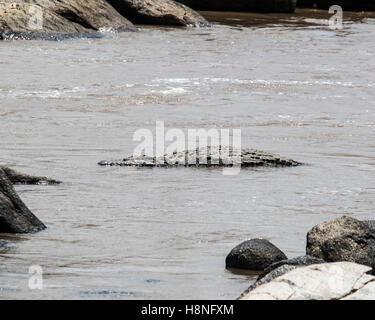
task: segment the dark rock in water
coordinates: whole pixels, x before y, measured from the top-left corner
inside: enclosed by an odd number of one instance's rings
[[[186,26],[190,25],[195,26],[207,26],[210,24],[201,15],[183,4],[170,0],[107,0],[118,12],[131,21],[136,24],[170,25]]]
[[[296,5],[296,0],[234,0],[236,1],[230,0],[178,0],[178,1],[192,8],[197,10],[220,11],[227,11],[250,12],[277,13],[294,13]]]
[[[0,169],[2,169],[12,184],[32,184],[30,185],[39,184],[60,184],[61,182],[56,180],[50,179],[46,177],[30,176],[32,175],[23,174],[9,168],[8,167],[0,166]]]
[[[279,249],[267,240],[261,239],[252,239],[244,242],[234,248],[229,254],[226,258],[226,268],[233,268],[253,270],[259,270],[263,271],[267,267],[273,263],[283,260],[287,259],[286,255]]]
[[[99,39],[105,36],[101,33],[88,32],[82,33],[58,33],[36,32],[2,32],[0,35],[0,40],[33,40],[56,41],[60,41],[76,39]]]
[[[241,297],[245,295],[259,286],[269,282],[286,273],[296,268],[310,265],[319,264],[325,263],[325,261],[321,259],[310,256],[301,256],[290,259],[282,260],[274,263],[265,268],[264,270],[258,277],[254,284],[253,284],[243,293]]]
[[[243,292],[239,298],[240,299],[259,286],[260,286],[269,282],[270,282],[278,277],[288,273],[288,272],[297,268],[297,266],[285,264],[286,265],[282,265],[271,271],[262,278],[260,279],[258,278],[255,283],[252,284],[247,290]]]
[[[197,167],[230,167],[234,165],[245,167],[258,167],[262,166],[279,167],[288,167],[302,165],[299,162],[261,151],[252,149],[246,149],[238,150],[230,148],[218,147],[207,147],[194,150],[186,151],[163,156],[159,158],[146,156],[145,155],[137,157],[132,156],[119,160],[107,161],[105,160],[97,163],[102,166],[128,166],[151,167],[167,167],[174,166]]]
[[[24,39],[59,40],[67,39],[69,34],[73,34],[71,38],[94,37],[100,37],[94,32],[104,28],[112,28],[119,31],[131,31],[135,28],[133,24],[124,17],[119,14],[109,3],[104,0],[18,0],[16,1],[0,2],[0,28],[1,38]]]
[[[279,268],[279,267],[288,265],[289,266],[299,267],[304,266],[316,264],[325,263],[326,262],[322,259],[306,255],[307,256],[301,256],[290,259],[279,261],[274,263],[269,266],[258,276],[257,281],[257,282],[268,275],[269,274],[274,270]]]
[[[0,168],[0,233],[34,233],[42,230],[46,228],[44,224],[30,211],[19,197],[14,189],[10,180],[4,170]]]
[[[307,243],[306,254],[320,258],[328,262],[333,262],[344,261],[353,262],[375,268],[375,230],[372,222],[364,222],[347,216],[343,216],[334,220],[317,225],[308,232],[307,237]]]
[[[329,7],[334,5],[338,5],[342,7],[344,11],[375,11],[375,2],[372,0],[298,0],[297,5],[299,7],[315,8],[322,9],[329,9]]]

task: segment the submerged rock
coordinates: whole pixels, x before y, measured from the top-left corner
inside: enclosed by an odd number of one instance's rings
[[[165,167],[174,166],[197,167],[229,167],[236,165],[243,167],[258,167],[262,166],[279,167],[288,167],[302,165],[299,162],[261,151],[252,149],[246,149],[238,150],[230,148],[218,147],[208,147],[206,148],[198,148],[194,150],[173,153],[160,158],[145,156],[145,155],[137,157],[132,156],[119,160],[100,161],[98,164],[102,166],[129,166],[152,167]]]
[[[14,184],[32,184],[30,185],[37,184],[59,184],[62,182],[45,177],[33,176],[21,173],[7,167],[1,166],[0,167],[0,168],[6,175],[13,185]]]
[[[42,230],[46,228],[44,224],[29,210],[17,194],[12,185],[12,183],[5,171],[0,168],[0,233],[34,233]]]
[[[329,262],[344,261],[350,261],[375,268],[375,230],[371,222],[364,222],[347,216],[343,216],[334,220],[317,225],[308,232],[307,237],[307,243],[306,252],[307,254],[324,260]]]
[[[338,5],[342,7],[344,11],[352,10],[355,11],[375,11],[375,2],[372,0],[298,0],[297,5],[299,7],[303,7],[323,9],[327,9],[331,6]]]
[[[220,11],[227,11],[250,12],[279,13],[294,13],[296,5],[296,0],[235,0],[237,1],[229,0],[177,0],[180,2],[192,8],[197,10]]]
[[[282,275],[264,284],[258,286],[241,296],[239,300],[323,300],[374,299],[375,295],[375,277],[368,274],[371,270],[370,267],[349,262],[337,262],[335,263],[327,263],[297,268],[293,269]]]
[[[230,252],[226,258],[226,268],[233,268],[253,270],[263,270],[267,267],[273,263],[283,260],[287,259],[286,255],[279,249],[267,240],[261,239],[252,239],[244,242],[237,246]]]
[[[209,25],[205,18],[190,8],[180,3],[170,0],[107,0],[116,10],[131,21],[136,24],[170,25],[186,26],[190,25],[195,26],[205,26]]]
[[[67,34],[75,34],[75,37],[87,37],[92,33],[92,37],[98,37],[94,33],[102,28],[112,28],[123,31],[127,30],[132,31],[135,29],[134,25],[124,17],[119,14],[109,3],[104,0],[20,0],[13,2],[5,2],[0,1],[0,28],[1,38],[6,39],[10,38],[17,39],[33,39],[50,40],[63,39],[67,38]]]
[[[239,299],[243,298],[244,297],[250,292],[256,288],[260,286],[270,282],[275,279],[287,273],[288,272],[297,268],[297,266],[289,265],[282,265],[273,270],[260,279],[259,278],[246,290],[242,293]]]

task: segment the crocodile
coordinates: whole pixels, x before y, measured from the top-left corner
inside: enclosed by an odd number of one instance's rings
[[[137,156],[130,156],[120,160],[104,160],[99,162],[98,165],[103,166],[125,166],[148,167],[171,167],[175,166],[194,167],[230,167],[234,165],[239,165],[243,167],[291,167],[300,165],[303,163],[277,155],[254,149],[234,149],[231,147],[212,147],[208,146],[207,148],[200,148],[167,154],[161,157],[143,155]]]
[[[60,41],[78,39],[99,39],[105,37],[105,35],[101,33],[97,32],[87,32],[65,33],[55,33],[45,32],[23,31],[4,31],[0,33],[0,40],[33,40],[56,41]]]

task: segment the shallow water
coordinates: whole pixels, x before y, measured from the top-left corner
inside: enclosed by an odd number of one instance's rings
[[[320,24],[323,12],[299,11],[298,16],[258,17],[270,21],[252,27],[253,14],[225,21],[218,15],[212,20],[232,25],[218,25],[205,29],[142,28],[140,33],[131,33],[100,40],[84,40],[60,42],[0,42],[0,107],[1,163],[30,174],[44,175],[63,180],[64,184],[57,186],[17,186],[20,195],[33,212],[48,225],[48,229],[35,235],[3,236],[9,243],[0,253],[0,299],[62,298],[67,299],[204,299],[233,299],[248,287],[255,275],[225,271],[225,255],[242,240],[256,237],[269,239],[291,257],[304,254],[306,232],[315,224],[344,214],[363,219],[373,219],[375,196],[374,178],[375,158],[375,69],[374,48],[375,18],[354,17],[342,30],[333,31]],[[278,153],[309,164],[303,167],[243,170],[236,176],[224,176],[220,170],[182,168],[158,169],[99,167],[96,162],[105,159],[119,159],[132,153],[137,143],[132,141],[133,133],[140,128],[154,129],[156,119],[164,121],[167,128],[242,128],[242,146]],[[41,265],[44,272],[44,289],[31,291],[28,286],[30,265]]]

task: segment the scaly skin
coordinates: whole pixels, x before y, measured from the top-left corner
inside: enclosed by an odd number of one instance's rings
[[[197,149],[192,151],[188,151],[176,153],[158,158],[145,156],[145,155],[137,157],[132,156],[116,161],[102,161],[97,164],[104,166],[126,166],[149,167],[170,167],[174,166],[195,167],[225,167],[241,164],[241,167],[259,167],[263,166],[274,167],[288,167],[301,165],[302,163],[276,155],[253,149],[243,149],[239,152],[233,154],[233,149],[230,147],[221,147],[217,148],[211,147],[207,147],[207,158],[205,155],[205,148]],[[199,155],[201,155],[206,161],[199,161]],[[189,157],[194,160],[190,161],[189,162]],[[197,157],[193,157],[196,152]]]

